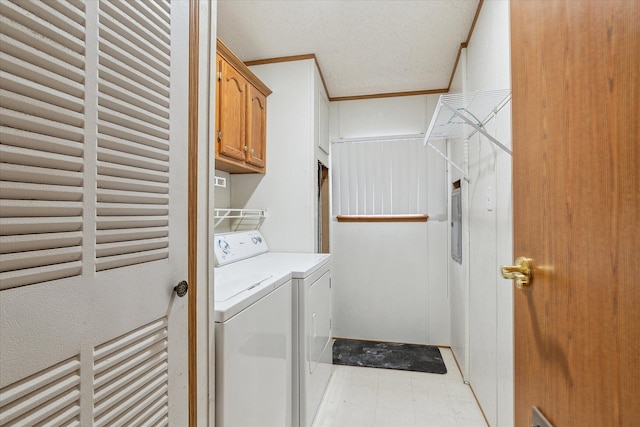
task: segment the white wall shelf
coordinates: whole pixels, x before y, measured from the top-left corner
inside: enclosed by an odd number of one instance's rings
[[[232,226],[230,227],[233,231],[237,231],[240,227],[244,225],[257,230],[262,224],[267,215],[267,209],[242,209],[220,208],[216,208],[214,211],[214,219],[215,217],[214,229],[224,221],[227,220],[232,220]]]
[[[448,162],[462,173],[467,181],[471,181],[469,175],[458,165],[433,145],[432,141],[447,139],[468,139],[477,132],[484,136],[508,154],[512,154],[511,150],[486,131],[484,125],[496,115],[511,99],[511,89],[479,92],[441,95],[438,102],[428,129],[424,138],[424,144],[428,145]],[[466,126],[470,126],[471,130]]]

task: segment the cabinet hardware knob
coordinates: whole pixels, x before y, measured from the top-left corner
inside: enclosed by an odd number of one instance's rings
[[[176,285],[173,289],[176,293],[178,297],[182,297],[186,295],[188,291],[188,285],[187,281],[182,280],[178,285]]]

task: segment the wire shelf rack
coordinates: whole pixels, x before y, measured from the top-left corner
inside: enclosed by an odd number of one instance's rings
[[[220,225],[223,221],[227,220],[231,222],[230,228],[234,231],[238,231],[240,229],[259,229],[267,215],[267,209],[242,209],[220,208],[216,208],[214,211],[214,229]]]
[[[424,143],[432,148],[450,164],[464,174],[465,178],[469,181],[469,176],[463,169],[433,145],[432,142],[445,139],[468,139],[476,133],[480,133],[511,156],[512,151],[492,135],[487,132],[484,126],[490,120],[511,100],[511,89],[489,91],[440,95],[438,102],[428,129],[424,137]]]

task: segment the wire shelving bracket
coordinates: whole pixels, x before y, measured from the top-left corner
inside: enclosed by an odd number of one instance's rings
[[[237,231],[242,225],[248,222],[253,224],[254,229],[259,229],[267,215],[267,209],[243,209],[221,208],[216,208],[214,211],[214,219],[215,217],[214,229],[225,220],[237,220],[233,222],[233,231]]]
[[[508,154],[512,154],[511,150],[486,131],[484,125],[496,115],[511,99],[511,90],[499,90],[480,92],[453,94],[445,94],[440,96],[430,124],[424,138],[424,145],[428,145],[433,149],[449,163],[463,174],[466,180],[470,182],[470,177],[463,169],[430,142],[436,140],[462,138],[467,140],[477,132],[481,134]],[[473,132],[465,133],[468,129],[465,125],[471,126]]]

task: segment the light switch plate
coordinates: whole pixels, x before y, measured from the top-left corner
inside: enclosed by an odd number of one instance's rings
[[[492,186],[488,186],[490,187],[487,187],[486,198],[486,207],[487,211],[493,211],[494,207],[494,190]]]

